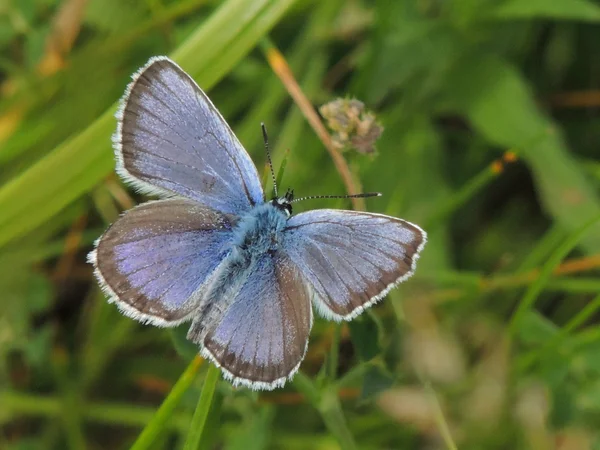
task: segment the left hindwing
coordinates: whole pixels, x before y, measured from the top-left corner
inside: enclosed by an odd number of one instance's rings
[[[417,226],[409,222],[389,216],[354,211],[332,210],[315,210],[295,215],[286,223],[284,249],[316,293],[313,299],[318,310],[324,317],[339,320],[350,320],[381,298],[393,287],[411,276],[416,268],[416,261],[426,241],[426,233]]]

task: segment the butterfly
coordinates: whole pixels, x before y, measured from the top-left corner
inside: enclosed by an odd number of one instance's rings
[[[350,320],[385,296],[390,289],[413,275],[418,257],[426,242],[426,233],[418,226],[398,218],[365,212],[323,209],[292,215],[293,191],[266,201],[255,164],[216,108],[192,78],[167,57],[154,57],[133,76],[116,115],[118,124],[113,138],[117,173],[140,192],[160,197],[125,212],[98,240],[88,258],[105,293],[125,315],[142,322],[168,328],[191,321],[187,338],[199,346],[201,355],[220,367],[224,377],[236,385],[268,390],[283,386],[297,371],[306,352],[313,319],[312,304],[323,317],[337,321]]]

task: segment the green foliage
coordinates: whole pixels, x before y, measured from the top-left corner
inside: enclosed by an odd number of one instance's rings
[[[267,0],[145,0],[8,0],[0,9],[0,449],[158,448],[293,449],[318,448],[550,448],[560,441],[568,448],[600,448],[600,327],[598,321],[600,305],[600,168],[596,44],[600,39],[600,2],[596,0],[367,1]],[[169,331],[142,326],[118,313],[98,289],[85,258],[93,242],[132,200],[116,178],[110,137],[116,127],[113,114],[131,74],[152,55],[169,54],[200,83],[244,143],[262,173],[265,161],[260,122],[267,124],[279,190],[293,187],[297,195],[343,193],[343,184],[328,155],[256,45],[266,36],[283,53],[305,94],[316,107],[337,98],[358,98],[385,128],[374,156],[348,151],[343,154],[365,191],[381,191],[384,197],[366,201],[369,210],[395,215],[418,223],[429,232],[429,241],[414,277],[352,323],[337,325],[316,318],[306,359],[293,382],[270,394],[232,388],[211,364],[196,358],[197,348],[185,339],[185,325]],[[298,204],[298,209],[351,206],[346,200],[318,200]],[[147,199],[132,192],[134,203]]]
[[[561,0],[550,2],[542,0],[532,0],[527,2],[523,2],[518,0],[511,0],[503,3],[492,12],[492,16],[496,18],[513,19],[525,19],[546,18],[562,20],[578,20],[583,21],[596,22],[600,20],[600,7],[589,1],[585,0]]]

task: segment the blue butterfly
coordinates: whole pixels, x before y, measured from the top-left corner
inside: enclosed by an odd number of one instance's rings
[[[426,233],[416,225],[394,217],[363,212],[323,209],[292,215],[293,191],[266,201],[254,163],[215,107],[191,77],[167,57],[154,57],[134,75],[117,114],[118,126],[113,138],[119,176],[142,192],[164,198],[139,205],[124,214],[98,239],[89,257],[103,290],[125,315],[145,323],[169,328],[191,320],[188,338],[199,345],[202,356],[214,362],[234,385],[244,385],[254,389],[273,389],[281,386],[296,373],[305,354],[313,320],[311,301],[323,317],[338,321],[352,319],[414,273],[416,261],[426,242]]]

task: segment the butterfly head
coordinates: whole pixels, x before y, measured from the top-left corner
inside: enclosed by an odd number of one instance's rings
[[[275,207],[281,210],[285,213],[287,217],[290,217],[292,213],[292,203],[294,199],[294,193],[292,189],[288,189],[283,197],[275,197],[271,202]]]

